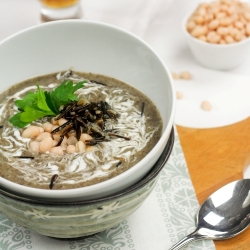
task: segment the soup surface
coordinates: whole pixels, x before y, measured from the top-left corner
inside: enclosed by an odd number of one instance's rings
[[[51,188],[52,178],[57,177],[52,189],[69,189],[92,185],[104,181],[120,174],[130,168],[142,159],[155,145],[161,136],[162,130],[162,119],[154,104],[142,93],[133,87],[123,82],[106,76],[91,73],[73,72],[69,71],[63,74],[57,73],[36,77],[17,84],[4,92],[0,96],[0,171],[0,176],[11,181],[27,186],[45,189]],[[30,144],[32,139],[21,137],[25,128],[18,128],[14,126],[9,122],[9,118],[18,112],[15,101],[23,98],[29,92],[37,92],[37,82],[42,90],[52,91],[55,87],[59,85],[64,81],[72,81],[75,83],[84,80],[86,81],[83,88],[77,90],[75,93],[79,98],[84,98],[91,102],[105,101],[118,114],[117,119],[108,119],[105,125],[104,132],[113,131],[113,136],[108,137],[109,140],[101,141],[93,145],[88,146],[86,151],[81,153],[77,152],[71,154],[66,152],[59,156],[49,152],[39,153],[30,150]],[[31,123],[31,125],[42,126],[43,123],[50,121],[52,117],[45,117]],[[24,159],[19,157],[24,155]],[[25,156],[30,156],[30,158],[25,158]]]

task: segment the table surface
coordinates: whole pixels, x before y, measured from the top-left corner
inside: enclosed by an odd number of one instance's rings
[[[243,172],[250,162],[250,118],[235,124],[223,127],[210,129],[196,129],[177,126],[178,133],[187,164],[197,197],[200,204],[205,201],[208,196],[222,186],[232,181],[244,178],[243,177]],[[245,250],[250,249],[250,230],[246,230],[246,231],[234,238],[222,241],[214,241],[217,250]]]
[[[200,204],[212,193],[217,189],[228,182],[242,178],[244,168],[250,163],[250,118],[231,125],[209,129],[200,129],[188,128],[184,126],[177,126],[177,130],[195,191]],[[20,8],[19,0],[0,0],[0,40],[20,30],[36,24],[38,19],[37,14],[39,11],[39,5],[30,0],[22,0],[26,7]],[[158,52],[165,56],[161,41],[156,39],[153,40],[152,32],[157,32],[153,25],[159,25],[157,19],[147,20],[148,15],[147,11],[151,11],[149,2],[147,7],[139,16],[144,17],[136,25],[128,26],[129,25],[122,13],[116,13],[121,17],[115,24],[131,31],[140,36],[156,47]],[[223,241],[215,241],[217,250],[229,250],[238,249],[236,250],[250,249],[250,230],[247,230],[235,238]],[[102,2],[100,0],[98,5],[96,4],[92,11],[85,10],[85,14],[89,19],[93,18],[101,20],[105,16],[101,11]],[[139,29],[140,25],[142,26],[143,21],[148,21],[151,25],[152,31]],[[112,11],[106,14],[106,21],[112,23]],[[160,3],[158,3],[158,9],[159,15],[164,15],[164,8],[160,8]],[[95,5],[90,1],[85,1],[89,10]],[[134,12],[140,5],[136,2],[133,7]],[[27,15],[28,10],[33,10]],[[242,73],[239,69],[237,73]],[[170,4],[171,0],[166,1]],[[200,1],[196,0],[192,3]],[[191,1],[187,4],[191,5]],[[114,3],[114,10],[116,4]],[[154,9],[156,10],[157,4]]]

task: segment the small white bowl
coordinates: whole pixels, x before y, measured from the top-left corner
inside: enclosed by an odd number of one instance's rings
[[[207,42],[205,42],[192,36],[186,29],[186,24],[189,18],[193,12],[190,12],[183,20],[182,25],[182,29],[184,33],[187,40],[188,45],[194,56],[199,63],[204,66],[212,69],[223,70],[229,70],[234,68],[241,64],[244,60],[250,47],[250,38],[247,38],[239,42],[234,43],[230,44],[214,44]]]
[[[158,109],[163,120],[163,129],[162,136],[155,146],[141,161],[131,168],[123,173],[115,177],[101,183],[90,186],[80,188],[64,190],[44,190],[20,185],[0,177],[0,188],[8,190],[12,193],[16,193],[22,196],[45,200],[74,201],[92,200],[109,196],[115,194],[136,183],[147,174],[160,156],[168,140],[173,124],[175,105],[175,95],[171,75],[169,71],[163,62],[159,57],[144,41],[130,33],[114,26],[97,22],[81,20],[63,20],[42,24],[22,31],[1,42],[0,45],[0,72],[2,84],[0,86],[0,93],[15,84],[30,78],[40,75],[63,71],[70,69],[77,71],[90,72],[101,74],[115,78],[134,86],[145,94],[151,99]]]

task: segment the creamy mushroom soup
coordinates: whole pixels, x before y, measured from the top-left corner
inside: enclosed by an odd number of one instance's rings
[[[158,141],[162,132],[162,120],[158,111],[153,103],[142,93],[130,85],[110,77],[96,74],[67,71],[66,73],[57,73],[36,77],[17,84],[4,92],[0,96],[0,176],[16,183],[27,186],[45,189],[69,189],[92,185],[106,180],[118,175],[132,167],[148,154]],[[35,100],[27,100],[38,92],[38,107],[44,104],[41,100],[62,83],[73,82],[73,86],[82,81],[84,86],[75,91],[76,98],[69,95],[72,100],[68,103],[59,107],[59,114],[51,115],[48,107],[50,102],[46,99],[48,105],[43,109],[50,114],[26,124],[26,120],[36,116],[32,113],[27,113]],[[24,100],[25,96],[29,107],[24,107],[25,112],[21,116],[25,122],[20,127],[12,125],[17,121],[11,123],[9,119],[19,113],[22,102],[17,105],[17,100]],[[65,93],[62,88],[59,97],[63,99]],[[40,87],[38,91],[37,83]]]

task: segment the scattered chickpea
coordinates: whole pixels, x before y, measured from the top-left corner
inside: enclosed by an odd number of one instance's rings
[[[173,78],[174,79],[176,80],[181,79],[186,80],[190,80],[192,77],[190,73],[191,72],[185,71],[182,72],[178,74],[173,72],[171,74]]]
[[[182,99],[183,97],[183,93],[179,91],[176,91],[176,98],[178,99]]]
[[[180,73],[180,77],[181,79],[190,80],[191,79],[191,75],[188,71],[184,71]]]
[[[179,79],[180,79],[180,78],[179,74],[175,73],[176,72],[171,72],[172,78],[176,80]],[[250,28],[250,27],[249,26],[249,28]],[[250,32],[250,29],[249,30]]]
[[[207,101],[203,101],[201,104],[201,108],[205,111],[211,111],[212,107],[212,105]]]
[[[218,0],[208,3],[204,3],[200,4],[191,16],[187,22],[186,27],[187,31],[193,36],[203,41],[211,43],[220,44],[228,44],[238,42],[243,40],[250,36],[250,5],[237,0]]]

